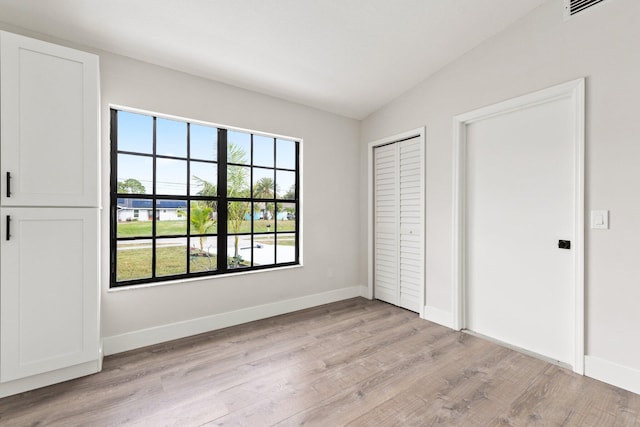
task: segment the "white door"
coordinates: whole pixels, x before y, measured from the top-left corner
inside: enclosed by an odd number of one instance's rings
[[[568,96],[491,116],[466,124],[466,246],[465,327],[475,332],[569,365],[574,365],[575,316],[574,269],[575,242],[576,146],[574,100]],[[574,248],[560,248],[560,241],[573,242]]]
[[[88,208],[1,208],[0,213],[1,218],[0,263],[0,382],[5,382],[98,359],[99,346],[98,313],[99,298],[98,271],[98,209]]]
[[[374,253],[374,297],[395,305],[399,305],[399,250],[398,246],[399,232],[399,219],[398,215],[399,203],[399,195],[398,188],[399,182],[397,162],[397,147],[392,144],[375,148],[374,153]]]
[[[0,164],[1,201],[3,206],[98,206],[98,143],[99,103],[98,56],[5,32],[0,32],[0,70],[1,118],[0,129],[2,142]]]
[[[424,218],[423,201],[423,151],[420,137],[415,137],[374,148],[374,294],[376,298],[416,312],[420,312],[424,285],[424,248],[423,227]]]

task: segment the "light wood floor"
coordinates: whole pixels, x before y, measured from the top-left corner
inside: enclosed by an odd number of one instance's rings
[[[105,358],[103,373],[0,400],[0,426],[106,426],[117,425],[162,426],[266,425],[373,426],[395,425],[516,426],[640,426],[640,396],[588,378],[475,337],[453,331],[418,318],[416,314],[384,303],[357,298],[116,355]]]

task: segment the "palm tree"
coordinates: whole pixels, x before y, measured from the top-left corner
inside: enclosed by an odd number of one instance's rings
[[[278,190],[274,191],[274,183],[272,178],[267,177],[263,177],[256,182],[253,187],[253,195],[255,198],[268,199],[273,199],[275,194]],[[274,203],[270,202],[263,202],[263,209],[265,210],[265,214],[273,212]],[[265,216],[269,217],[268,215]]]
[[[197,234],[206,234],[214,227],[217,221],[214,219],[212,207],[207,205],[208,201],[196,201],[191,203],[190,212],[190,221],[191,227],[195,230]],[[205,236],[200,236],[199,239],[200,251],[204,252],[204,246]]]
[[[248,168],[240,166],[230,165],[227,168],[227,197],[246,198],[250,197],[250,192],[248,182]],[[228,210],[227,217],[230,230],[234,233],[239,232],[246,215],[250,210],[250,202],[240,201],[228,203]],[[232,143],[228,145],[228,163],[242,164],[246,163],[246,152],[236,145]],[[239,251],[239,236],[234,235],[234,263],[237,268],[240,262]]]
[[[191,227],[195,230],[197,234],[206,234],[215,226],[217,222],[215,214],[217,206],[217,201],[213,200],[198,200],[192,202],[190,208],[190,221]],[[196,195],[203,196],[217,196],[217,190],[216,185],[194,175],[193,179],[202,185],[202,189]],[[201,253],[204,249],[204,236],[199,236],[199,242]]]
[[[248,167],[233,165],[246,163],[246,154],[244,150],[231,142],[228,147],[228,163],[232,163],[227,168],[227,197],[232,198],[250,198],[250,191],[248,183]],[[239,237],[237,234],[240,230],[245,217],[250,210],[250,206],[249,202],[243,201],[228,202],[227,213],[227,218],[229,229],[232,233],[237,233],[234,237],[234,263],[237,268],[240,262],[239,251]],[[212,218],[212,214],[217,208],[216,201],[198,201],[195,208],[199,210],[195,215],[192,204],[191,222],[196,230],[205,229],[210,229],[215,223],[214,219],[210,225],[207,218]],[[215,185],[194,175],[194,179],[204,186],[198,193],[198,195],[205,196],[213,196],[217,195],[217,189]],[[201,207],[202,203],[210,208],[209,217],[207,217],[206,213]],[[203,247],[203,239],[201,238],[201,250]],[[194,225],[194,219],[199,222]]]

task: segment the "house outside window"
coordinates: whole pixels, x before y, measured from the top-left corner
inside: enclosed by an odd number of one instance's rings
[[[300,140],[235,129],[204,123],[118,109],[111,109],[111,287],[127,286],[186,278],[264,269],[299,264],[300,252],[300,188]]]

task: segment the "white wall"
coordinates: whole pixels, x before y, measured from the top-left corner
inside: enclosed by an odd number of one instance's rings
[[[311,108],[120,56],[67,42],[1,22],[0,29],[96,53],[100,56],[101,88],[101,112],[102,200],[103,210],[101,218],[101,279],[102,332],[105,353],[109,354],[153,343],[307,307],[360,295],[362,291],[358,267],[359,177],[358,173],[359,151],[359,122]],[[302,206],[304,266],[232,276],[193,280],[184,282],[113,291],[109,289],[110,251],[109,242],[110,104],[119,105],[209,122],[288,136],[302,138],[302,173],[303,201]]]
[[[359,278],[358,273],[358,179],[358,122],[281,100],[115,55],[101,53],[102,137],[102,154],[103,206],[109,207],[109,103],[233,126],[303,138],[303,196],[302,217],[304,224],[304,267],[208,279],[175,284],[114,291],[109,291],[109,215],[106,208],[103,214],[102,243],[102,327],[108,353],[135,345],[135,338],[127,335],[141,330],[203,318],[210,318],[200,325],[218,326],[227,324],[217,322],[216,315],[268,304],[278,304],[286,300],[352,288],[348,291],[330,294],[329,299],[358,293]],[[122,339],[133,340],[131,344],[121,344]]]
[[[450,317],[452,308],[452,206],[453,148],[452,119],[454,115],[580,77],[587,77],[586,126],[586,209],[610,209],[611,230],[587,230],[586,255],[586,335],[587,373],[640,393],[640,341],[634,337],[640,324],[640,253],[637,248],[640,234],[640,139],[637,126],[640,109],[640,2],[636,0],[611,0],[564,23],[560,1],[550,1],[502,33],[484,43],[363,121],[361,128],[361,217],[366,215],[366,144],[371,141],[423,125],[427,127],[426,202],[426,295],[427,317],[431,310],[440,319]],[[360,259],[360,275],[366,274],[366,258],[363,252]],[[366,245],[366,230],[361,226],[361,246]]]

